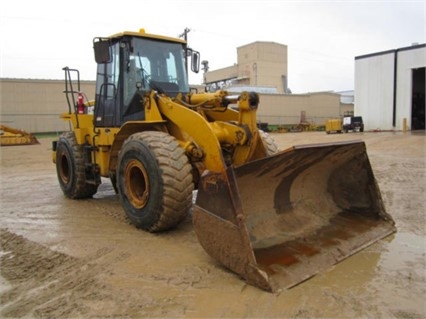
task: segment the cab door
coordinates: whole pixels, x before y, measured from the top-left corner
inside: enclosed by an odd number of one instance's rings
[[[120,102],[122,94],[120,94],[119,90],[121,86],[120,84],[120,57],[119,42],[112,44],[108,41],[103,41],[109,43],[108,50],[109,53],[105,55],[103,60],[99,60],[97,67],[96,90],[94,114],[94,123],[95,127],[113,127],[120,126]],[[96,47],[95,49],[95,57],[96,55]]]

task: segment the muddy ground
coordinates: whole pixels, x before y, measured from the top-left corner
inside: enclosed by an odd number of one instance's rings
[[[425,251],[426,233],[425,224],[426,156],[426,133],[356,133],[328,135],[323,132],[272,134],[280,148],[298,144],[355,139],[365,139],[370,160],[379,184],[387,211],[395,219],[398,232],[378,242],[327,271],[289,290],[274,294],[250,286],[209,257],[198,243],[189,217],[175,230],[160,234],[151,234],[137,229],[129,224],[109,181],[105,179],[93,199],[77,201],[66,199],[59,188],[54,165],[51,161],[51,138],[41,138],[40,145],[1,147],[1,210],[0,214],[1,240],[1,259],[0,318],[137,318],[141,317],[186,318],[212,317],[217,318],[241,317],[284,318],[426,318],[426,262]]]

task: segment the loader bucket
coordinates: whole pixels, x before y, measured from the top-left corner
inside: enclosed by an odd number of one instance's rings
[[[202,176],[193,213],[194,228],[200,243],[208,254],[242,277],[250,284],[272,292],[294,286],[359,251],[373,243],[396,231],[393,220],[385,211],[380,192],[372,171],[363,141],[295,146],[272,156],[245,164],[236,168],[229,167],[222,173],[207,173]]]

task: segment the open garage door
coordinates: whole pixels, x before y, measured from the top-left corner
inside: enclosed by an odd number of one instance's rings
[[[412,126],[412,130],[425,130],[425,71],[425,67],[421,68],[413,69],[412,76],[412,116],[411,120]]]

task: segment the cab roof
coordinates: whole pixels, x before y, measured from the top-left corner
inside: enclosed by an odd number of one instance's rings
[[[188,43],[184,40],[179,38],[175,38],[166,36],[147,33],[146,34],[145,29],[141,28],[138,32],[132,31],[124,31],[120,33],[115,34],[111,36],[109,36],[110,39],[123,37],[126,36],[155,39],[160,40],[185,44]]]

